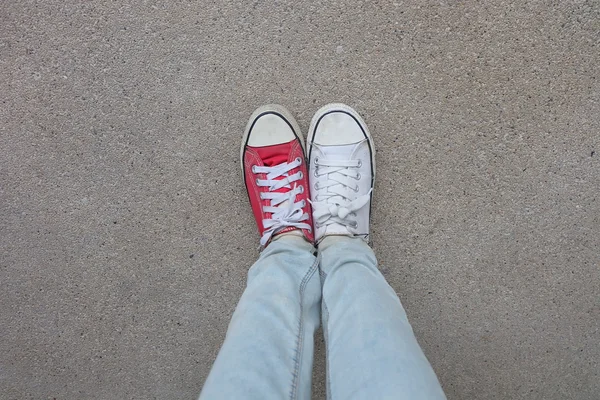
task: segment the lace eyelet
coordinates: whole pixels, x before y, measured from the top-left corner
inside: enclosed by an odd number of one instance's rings
[[[300,191],[299,193],[301,194],[304,193],[304,189],[303,185],[301,185],[298,187]]]
[[[319,176],[317,173],[317,172],[316,168],[313,174],[314,176],[318,178]]]
[[[360,159],[358,162],[358,167],[360,168],[362,166],[362,162]]]
[[[251,167],[252,173],[256,174],[257,173],[256,170],[256,165],[254,165]]]
[[[258,186],[259,184],[259,180],[258,177],[255,181]]]
[[[359,224],[355,221],[350,225],[353,229],[357,229],[358,225]]]
[[[299,171],[300,177],[299,175],[299,179],[303,179],[304,176],[302,171]]]
[[[354,190],[355,192],[359,192],[359,189],[360,191],[358,184]]]
[[[300,157],[298,157],[294,160],[297,162],[301,163],[302,161]]]
[[[315,163],[315,165],[317,165],[319,161],[319,157],[315,157],[314,161]]]
[[[359,180],[361,179],[361,175],[362,174],[358,173],[356,178],[354,179]]]

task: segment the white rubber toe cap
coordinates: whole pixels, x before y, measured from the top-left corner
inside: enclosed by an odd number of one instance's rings
[[[333,111],[322,116],[316,128],[314,135],[314,143],[321,146],[338,145],[343,145],[357,143],[365,139],[365,135],[356,120],[350,115],[341,111]]]
[[[272,113],[267,113],[258,117],[254,123],[249,134],[247,145],[253,147],[261,147],[275,145],[290,142],[296,138],[292,129],[288,123],[283,118],[276,114]]]

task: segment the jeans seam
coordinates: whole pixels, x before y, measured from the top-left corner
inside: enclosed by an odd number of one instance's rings
[[[298,333],[297,337],[294,361],[294,367],[290,397],[291,400],[296,399],[298,394],[298,385],[303,351],[302,350],[304,342],[304,308],[303,301],[305,289],[306,286],[313,275],[318,268],[320,257],[317,257],[315,261],[302,280],[300,284],[299,292],[300,296],[300,319],[298,327]]]
[[[329,400],[332,398],[331,391],[330,364],[329,366],[329,352],[328,327],[324,326],[323,332],[324,332],[325,349],[326,359],[326,398]],[[329,318],[329,314],[328,309],[325,302],[323,300],[323,314],[326,315],[327,323]]]
[[[329,352],[328,329],[328,324],[329,314],[327,306],[324,298],[322,298],[322,318],[323,332],[325,344],[326,364],[326,398],[329,400],[332,398],[331,391],[330,366],[329,363]],[[323,292],[323,288],[327,277],[327,273],[320,269],[321,286],[321,292]]]

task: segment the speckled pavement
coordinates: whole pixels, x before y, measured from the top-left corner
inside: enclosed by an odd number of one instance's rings
[[[89,2],[69,0],[25,1],[4,2],[0,18],[0,399],[195,399],[225,336],[228,321],[244,287],[247,269],[257,257],[258,236],[241,181],[238,144],[248,117],[259,104],[280,103],[292,110],[305,132],[316,108],[333,101],[348,103],[363,115],[376,141],[378,169],[372,231],[381,269],[402,300],[418,338],[451,399],[598,399],[600,376],[600,1],[328,1],[176,1]],[[324,344],[318,336],[313,398],[324,399]]]

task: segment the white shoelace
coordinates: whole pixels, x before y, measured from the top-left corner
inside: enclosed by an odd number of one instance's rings
[[[257,186],[269,187],[269,192],[260,192],[261,199],[266,199],[270,200],[270,206],[263,206],[263,212],[272,213],[272,219],[263,219],[263,225],[265,229],[260,241],[260,246],[265,246],[272,236],[283,228],[291,226],[303,229],[312,229],[309,224],[301,222],[309,219],[309,214],[302,212],[305,205],[304,199],[296,203],[296,196],[304,192],[304,187],[290,184],[303,178],[303,175],[301,171],[291,175],[288,174],[289,171],[300,166],[302,162],[301,158],[297,158],[290,163],[283,163],[272,167],[262,166],[254,166],[251,171],[255,174],[262,173],[266,174],[266,179],[256,179]],[[276,192],[274,191],[284,187],[291,188],[286,192]],[[283,176],[283,179],[275,179]]]
[[[311,203],[313,208],[313,216],[316,227],[320,227],[330,225],[335,223],[354,228],[357,228],[357,222],[348,218],[350,216],[356,216],[355,212],[359,210],[369,202],[372,189],[364,195],[360,196],[355,196],[359,189],[357,182],[361,177],[359,173],[355,169],[360,167],[363,163],[359,160],[332,160],[320,158],[315,158],[315,175],[318,177],[327,176],[327,180],[321,180],[316,183],[315,187],[317,194]]]

